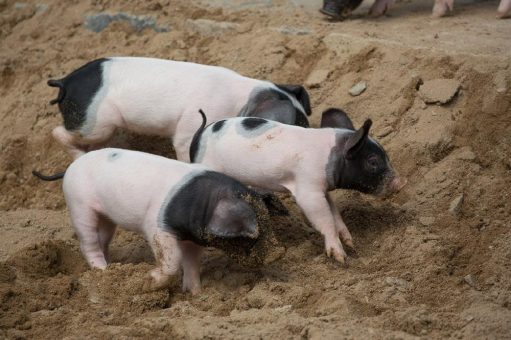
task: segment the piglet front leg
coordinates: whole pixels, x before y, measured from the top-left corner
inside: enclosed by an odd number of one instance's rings
[[[200,274],[200,260],[202,251],[201,247],[189,241],[180,241],[180,246],[182,254],[182,267],[183,271],[182,288],[183,292],[189,292],[193,295],[199,294],[201,289]]]
[[[329,192],[326,195],[330,208],[330,209],[335,221],[335,226],[338,233],[343,243],[350,248],[354,250],[354,246],[352,237],[345,223],[344,222],[336,205]]]
[[[329,204],[323,192],[315,192],[306,188],[302,188],[294,194],[297,203],[300,207],[315,229],[319,231],[324,236],[325,242],[325,250],[328,257],[332,256],[340,263],[345,264],[346,260],[346,254],[339,239],[335,225],[335,221],[330,209]]]
[[[454,4],[454,0],[435,0],[434,6],[432,12],[432,17],[437,18],[442,17],[446,15],[448,11],[452,11],[453,9]]]
[[[511,0],[501,0],[498,9],[497,14],[497,18],[505,18],[511,16]]]
[[[377,17],[382,15],[386,13],[388,9],[393,5],[394,0],[376,0],[372,6],[369,11],[369,15],[373,17]]]
[[[181,262],[182,254],[175,236],[167,232],[161,231],[157,231],[153,237],[148,240],[152,249],[156,260],[156,265],[157,267],[149,272],[149,276],[145,283],[144,282],[143,290],[150,291],[161,289],[169,285],[172,277],[177,274]]]

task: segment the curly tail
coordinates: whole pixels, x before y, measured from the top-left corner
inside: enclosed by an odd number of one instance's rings
[[[189,152],[190,162],[194,162],[198,149],[200,140],[202,133],[203,132],[207,122],[207,118],[205,114],[202,109],[199,109],[199,113],[201,114],[203,120],[201,125],[194,135],[192,141]]]
[[[54,181],[63,178],[65,174],[65,171],[61,172],[51,175],[44,175],[39,172],[33,169],[32,174],[42,180],[47,181]]]
[[[52,106],[53,105],[57,103],[60,103],[63,99],[65,95],[65,90],[64,85],[62,80],[57,80],[51,79],[46,83],[51,87],[57,87],[59,88],[59,92],[57,98],[54,99],[49,102]]]

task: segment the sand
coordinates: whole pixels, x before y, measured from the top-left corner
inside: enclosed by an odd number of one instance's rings
[[[366,2],[345,22],[328,22],[313,5],[296,6],[304,1],[267,0],[253,1],[187,1],[25,1],[0,0],[0,338],[161,338],[222,339],[299,338],[328,339],[351,338],[491,338],[511,338],[511,89],[511,21],[494,19],[497,2],[457,2],[453,16],[437,20],[430,19],[431,1],[398,2],[383,19],[369,19],[364,15],[371,4]],[[62,121],[56,107],[47,104],[57,93],[46,85],[47,78],[60,77],[93,58],[116,55],[142,55],[226,66],[246,75],[282,83],[305,83],[307,79],[313,107],[312,125],[318,126],[322,109],[339,106],[350,114],[357,128],[369,116],[374,122],[372,134],[386,148],[397,171],[408,178],[409,184],[399,194],[384,200],[339,189],[333,196],[354,238],[357,254],[352,253],[346,268],[325,257],[322,239],[306,222],[290,197],[281,195],[291,215],[272,219],[279,255],[260,268],[246,267],[215,249],[206,249],[202,267],[203,292],[196,296],[181,293],[179,278],[163,291],[143,292],[143,279],[155,262],[145,241],[137,235],[119,231],[112,245],[112,263],[106,271],[90,270],[83,259],[68,218],[59,182],[41,182],[30,176],[33,168],[49,173],[63,170],[71,161],[49,132]],[[84,16],[104,11],[154,17],[141,31],[133,28],[128,20],[113,21],[99,34],[84,28]],[[113,144],[170,156],[174,154],[167,140],[119,133]],[[442,99],[425,102],[419,88],[430,83],[430,93]],[[446,98],[431,82],[457,85]],[[354,98],[348,91],[361,80],[368,85],[364,92]]]

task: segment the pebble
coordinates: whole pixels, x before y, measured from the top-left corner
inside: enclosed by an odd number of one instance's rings
[[[390,126],[388,126],[384,128],[383,129],[377,136],[377,137],[382,138],[387,136],[391,133],[393,132],[393,128]]]
[[[168,32],[170,28],[166,27],[158,26],[155,19],[151,17],[145,16],[138,16],[132,15],[122,12],[114,13],[100,12],[100,13],[89,15],[85,17],[84,26],[88,29],[94,32],[98,33],[106,29],[111,22],[120,21],[126,22],[136,30],[140,31],[146,28],[150,28],[157,32]]]
[[[400,278],[394,277],[385,277],[385,281],[389,286],[393,286],[394,287],[400,291],[403,291],[408,289],[410,285],[407,281]]]
[[[320,69],[319,70],[315,70],[311,72],[305,82],[305,85],[310,88],[316,88],[320,87],[323,82],[326,81],[330,73],[330,70]]]
[[[198,33],[199,33],[205,36],[217,36],[233,31],[235,31],[240,28],[240,25],[235,23],[223,21],[217,21],[206,19],[198,19],[194,20],[187,20],[186,23],[187,27]]]
[[[280,26],[282,27],[274,28],[275,31],[287,35],[308,35],[314,32],[314,31],[309,28],[305,27],[298,27],[284,26]]]
[[[426,216],[422,216],[420,217],[419,218],[419,222],[424,225],[426,226],[430,226],[434,224],[435,222],[435,218],[433,217]]]
[[[365,81],[361,81],[352,87],[349,91],[350,95],[355,96],[357,96],[361,94],[365,91],[367,87],[367,83]]]
[[[449,212],[453,215],[457,216],[459,213],[461,209],[464,199],[464,194],[462,194],[458,196],[450,203]]]
[[[475,154],[470,147],[466,146],[468,147],[464,147],[459,150],[456,156],[457,159],[462,160],[472,161],[475,160],[476,156]]]
[[[17,9],[22,9],[27,7],[28,5],[27,3],[21,2],[17,2],[14,4],[14,8]]]
[[[435,79],[426,81],[420,86],[419,90],[419,94],[423,101],[429,104],[437,103],[444,104],[450,102],[458,92],[460,89],[461,85],[459,81],[454,79]]]
[[[463,278],[464,282],[468,284],[471,287],[475,289],[477,284],[475,278],[472,274],[468,274]]]

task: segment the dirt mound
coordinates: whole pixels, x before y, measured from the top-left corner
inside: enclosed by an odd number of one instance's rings
[[[242,338],[475,338],[482,337],[507,338],[511,332],[511,252],[510,207],[511,167],[511,44],[508,20],[494,20],[495,4],[490,2],[460,3],[453,16],[436,21],[428,18],[432,1],[418,0],[396,4],[388,17],[370,21],[363,13],[371,4],[363,4],[351,19],[338,24],[325,21],[318,12],[299,8],[300,1],[133,1],[49,2],[0,0],[0,121],[0,338],[60,337]],[[48,173],[64,170],[71,160],[51,136],[51,130],[62,122],[56,107],[48,105],[56,91],[45,84],[48,78],[59,78],[89,60],[110,55],[142,55],[226,66],[247,75],[280,83],[311,83],[312,125],[318,126],[322,110],[341,106],[359,127],[366,118],[374,120],[371,134],[385,147],[396,170],[410,181],[399,195],[383,200],[352,192],[336,191],[333,196],[354,238],[357,253],[352,253],[345,268],[324,257],[322,237],[309,226],[290,197],[281,195],[291,216],[271,218],[274,234],[267,249],[273,259],[255,269],[241,264],[217,250],[206,249],[201,272],[203,291],[196,297],[181,293],[179,278],[166,290],[147,293],[140,289],[154,261],[146,242],[138,235],[119,231],[110,249],[112,263],[106,271],[88,270],[70,227],[59,182],[42,183],[31,176],[33,168]],[[170,141],[120,132],[111,144],[173,157]],[[86,18],[116,18],[97,33],[85,27]],[[363,81],[366,89],[355,97],[348,90]]]

